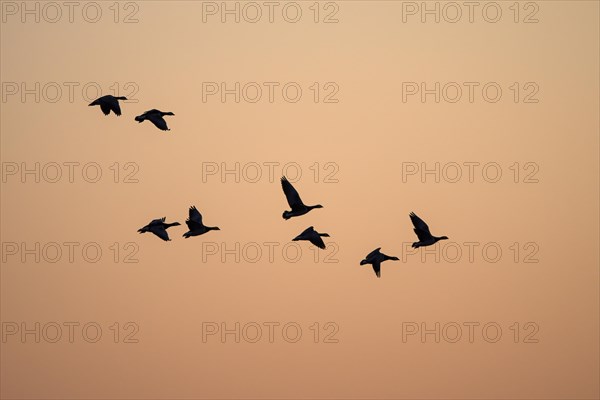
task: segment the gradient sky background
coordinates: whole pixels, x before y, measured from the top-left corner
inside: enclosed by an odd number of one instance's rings
[[[599,398],[599,3],[594,1],[539,1],[535,24],[521,22],[535,8],[520,8],[519,23],[513,22],[512,2],[500,2],[503,14],[498,24],[484,21],[479,7],[472,22],[420,22],[419,15],[402,18],[402,1],[336,1],[338,23],[314,23],[313,2],[298,2],[303,14],[299,23],[287,23],[276,9],[274,23],[262,22],[221,22],[218,15],[202,18],[203,3],[192,1],[119,3],[119,23],[114,23],[113,2],[99,2],[103,16],[97,24],[85,21],[78,7],[70,24],[66,12],[56,24],[11,15],[2,0],[1,49],[1,155],[4,171],[10,163],[99,163],[103,174],[98,183],[87,183],[77,168],[73,184],[65,176],[57,183],[7,176],[1,190],[1,319],[4,324],[97,323],[104,329],[99,343],[87,343],[77,330],[74,343],[68,343],[66,327],[58,344],[10,335],[1,344],[1,398]],[[203,163],[225,163],[230,168],[236,163],[298,163],[303,175],[295,185],[306,204],[323,203],[324,208],[285,222],[280,215],[287,207],[279,182],[280,166],[270,182],[266,166],[258,183],[210,176],[203,182]],[[402,100],[402,83],[496,82],[504,89],[500,102],[483,101],[480,89],[471,104],[465,92],[458,103]],[[202,83],[297,82],[304,92],[297,104],[284,101],[279,89],[272,104],[265,94],[258,103],[222,101],[216,95],[202,102]],[[298,343],[287,343],[276,329],[275,343],[268,343],[266,327],[259,343],[202,338],[202,322],[300,324],[304,333]],[[497,184],[484,181],[480,166],[471,184],[465,175],[458,183],[402,177],[403,165],[410,163],[499,163],[503,176]],[[404,323],[497,323],[504,329],[498,343],[486,343],[478,329],[471,344],[466,326],[458,343],[401,337]],[[457,263],[411,254],[402,243],[415,241],[408,215],[412,210],[428,222],[434,235],[447,235],[464,250]],[[65,253],[55,264],[5,253],[8,243],[97,243],[104,250],[99,263],[86,262],[78,251],[72,264]],[[197,205],[207,223],[222,230],[184,240],[185,225],[169,229],[171,243],[135,231],[155,217],[184,223],[189,205]],[[84,97],[81,88],[93,81],[108,95],[116,81],[124,96],[127,81],[139,90],[122,104],[123,116],[105,116]],[[310,224],[331,235],[330,246],[315,263],[309,243],[300,243],[302,258],[296,264],[285,260],[280,249]],[[264,251],[257,263],[203,254],[207,245],[241,245],[279,242],[273,263]],[[57,82],[64,89],[58,100],[6,94],[9,84]],[[176,113],[167,119],[171,132],[161,132],[149,123],[137,124],[133,118],[152,107]],[[359,261],[380,245],[383,252],[406,259],[383,264],[381,280]],[[110,325],[136,322],[138,344],[114,343]],[[538,103],[513,102],[512,83],[536,82]],[[338,103],[313,102],[310,85],[336,82]],[[136,163],[138,183],[113,183],[112,164]],[[337,323],[336,343],[313,343],[311,324]],[[521,248],[517,263],[509,246],[535,242],[539,263],[523,263],[527,251]],[[481,246],[496,242],[503,251],[496,264],[483,259]],[[523,343],[526,322],[538,324],[537,343]],[[538,165],[537,183],[523,183],[526,162]],[[138,263],[124,263],[124,244],[136,245]],[[473,263],[468,260],[464,242],[479,242]],[[326,182],[327,162],[335,166],[337,182]],[[510,325],[520,323],[519,343],[514,343]],[[522,168],[517,184],[510,166],[517,161]],[[71,102],[64,82],[78,83]],[[109,247],[116,241],[121,249],[117,263]],[[137,23],[123,23],[124,16],[136,10]],[[337,263],[323,262],[323,254],[331,254]],[[318,178],[310,167],[319,162]]]

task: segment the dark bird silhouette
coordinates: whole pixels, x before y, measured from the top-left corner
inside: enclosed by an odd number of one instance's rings
[[[220,227],[208,227],[203,224],[202,220],[202,216],[195,206],[191,206],[189,210],[189,218],[185,221],[190,231],[184,233],[183,237],[188,238],[192,236],[198,236],[206,233],[211,230],[220,230]]]
[[[177,222],[169,223],[165,223],[166,216],[160,219],[154,219],[147,225],[139,229],[138,232],[141,233],[150,232],[165,241],[171,241],[166,230],[167,229],[172,226],[178,226],[181,224]]]
[[[416,248],[424,246],[429,246],[434,244],[440,240],[446,240],[449,238],[446,236],[436,237],[431,234],[428,225],[420,218],[413,212],[411,212],[410,217],[414,227],[414,231],[418,237],[419,241],[412,244],[412,248]]]
[[[319,248],[324,249],[326,248],[325,244],[322,239],[322,237],[330,237],[330,235],[326,233],[320,233],[315,230],[313,226],[311,226],[305,230],[292,241],[298,241],[305,240],[309,241],[314,245]]]
[[[371,264],[376,275],[379,279],[381,276],[380,267],[382,262],[389,260],[399,260],[399,258],[394,256],[389,256],[384,254],[380,252],[381,247],[376,249],[367,255],[364,260],[360,261],[360,265]]]
[[[287,179],[284,175],[281,179],[282,187],[288,203],[291,208],[291,211],[284,211],[282,217],[287,220],[293,217],[304,215],[310,211],[315,208],[323,208],[323,206],[319,204],[312,206],[306,206],[302,201],[297,191]]]
[[[144,120],[148,120],[154,124],[158,128],[163,131],[167,131],[171,130],[167,127],[166,121],[162,118],[166,115],[174,116],[175,114],[171,112],[163,112],[157,109],[153,109],[148,111],[134,118],[140,123],[144,121]]]
[[[104,115],[108,116],[111,111],[118,116],[122,115],[119,103],[119,100],[127,100],[127,98],[122,96],[117,97],[110,95],[105,95],[93,101],[89,106],[94,106],[99,105]]]

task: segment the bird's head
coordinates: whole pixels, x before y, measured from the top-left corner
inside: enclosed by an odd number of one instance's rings
[[[121,97],[116,97],[116,99],[121,100],[128,100],[127,97],[123,96],[119,96]]]
[[[210,229],[215,230],[220,230],[220,228],[218,227],[213,227]]]
[[[399,258],[395,256],[391,256],[390,258],[389,256],[389,260],[392,260],[399,261]]]
[[[314,208],[323,208],[323,206],[319,204],[318,204],[314,206],[312,207]]]
[[[443,236],[438,239],[442,240],[446,240],[450,239],[446,236]]]
[[[282,215],[282,217],[286,220],[287,220],[291,218],[291,212],[287,211],[284,211]]]
[[[368,264],[368,261],[365,259],[363,259],[360,263],[360,265],[363,265]]]
[[[178,222],[174,222],[170,225],[175,226],[179,226],[182,225]]]
[[[165,112],[164,115],[168,115],[172,116],[176,115],[172,112]]]

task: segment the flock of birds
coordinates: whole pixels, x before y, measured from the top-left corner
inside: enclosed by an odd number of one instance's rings
[[[127,100],[127,98],[123,96],[116,97],[111,95],[105,95],[93,101],[89,106],[100,106],[102,112],[107,116],[109,115],[111,111],[119,117],[121,114],[121,110],[119,100]],[[141,115],[135,117],[135,120],[141,123],[146,120],[151,122],[159,129],[165,131],[169,131],[167,124],[163,117],[168,115],[173,117],[175,113],[169,112],[163,112],[157,109],[153,109],[147,111]]]
[[[311,205],[305,205],[294,187],[284,175],[281,179],[282,188],[291,209],[283,212],[282,217],[286,220],[304,215],[314,209],[323,208],[321,204]],[[447,236],[432,236],[428,225],[414,213],[409,213],[418,241],[411,244],[415,248],[433,245],[440,240],[447,240]],[[186,238],[202,235],[212,230],[220,230],[220,227],[212,227],[204,225],[202,216],[195,206],[190,206],[186,224],[189,230],[182,236]],[[166,217],[152,220],[153,221],[138,230],[139,234],[149,232],[166,241],[170,241],[167,229],[171,227],[182,225],[178,222],[166,223]],[[118,97],[107,95],[94,100],[89,106],[99,105],[104,115],[109,115],[111,111],[117,116],[121,115],[119,100],[127,100],[127,97]],[[400,260],[394,256],[389,256],[381,252],[379,247],[371,252],[361,261],[360,265],[371,265],[377,277],[381,277],[381,263],[388,260]],[[140,123],[146,120],[151,122],[159,129],[165,131],[169,130],[163,117],[167,115],[175,115],[171,112],[163,112],[156,109],[152,109],[134,118]],[[327,248],[322,237],[331,237],[326,233],[320,233],[310,226],[292,240],[295,241],[308,241],[320,249]]]

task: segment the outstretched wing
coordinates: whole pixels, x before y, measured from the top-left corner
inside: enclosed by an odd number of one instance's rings
[[[314,230],[314,226],[311,226],[307,228],[299,235],[307,237],[313,234],[316,234],[318,237],[318,233]]]
[[[203,226],[202,220],[202,216],[195,206],[191,206],[189,210],[189,216],[186,222],[187,225],[190,230],[194,230],[199,228]]]
[[[428,225],[420,218],[413,212],[411,212],[410,217],[414,227],[414,231],[420,241],[426,240],[432,238]]]
[[[157,225],[159,226],[163,226],[163,224],[166,219],[166,217],[161,218],[155,219],[150,222],[149,226],[153,226]]]
[[[380,262],[378,261],[374,262],[373,261],[372,266],[374,271],[377,277],[380,278],[381,276],[380,266]]]
[[[118,116],[122,115],[121,114],[121,109],[119,103],[119,101],[115,98],[114,97],[109,100],[109,105],[111,110]]]
[[[195,206],[191,206],[189,210],[189,219],[200,224],[202,224],[202,216]]]
[[[170,240],[167,232],[162,226],[153,226],[150,231],[158,237],[165,241],[169,241]]]
[[[381,247],[378,248],[374,250],[365,257],[365,259],[369,261],[378,254],[379,254]]]
[[[157,128],[164,131],[168,131],[169,129],[165,120],[158,114],[148,114],[147,113],[146,118],[147,119],[153,123]]]
[[[289,205],[292,209],[304,207],[304,205],[297,191],[287,179],[285,176],[281,178],[281,185]]]
[[[311,235],[310,239],[309,239],[312,244],[321,249],[325,249],[326,247],[324,242],[317,232],[314,233],[316,234]]]
[[[100,103],[100,107],[104,115],[109,115],[111,108],[105,101],[101,101]]]

